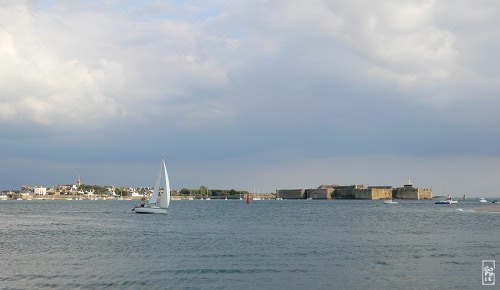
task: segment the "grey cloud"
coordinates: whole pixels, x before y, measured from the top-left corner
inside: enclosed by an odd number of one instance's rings
[[[90,163],[110,171],[115,166],[129,164],[130,169],[121,171],[124,176],[133,177],[141,160],[155,160],[161,154],[170,155],[170,164],[183,172],[176,176],[180,186],[200,180],[208,183],[202,170],[189,171],[185,164],[195,164],[207,170],[216,167],[208,177],[230,184],[222,176],[241,181],[245,175],[261,176],[260,172],[283,171],[307,184],[319,182],[313,175],[333,175],[324,164],[316,168],[310,163],[341,158],[353,160],[358,156],[397,155],[411,163],[424,157],[431,164],[454,157],[477,165],[486,156],[497,156],[498,102],[498,59],[495,53],[498,21],[490,11],[498,11],[500,5],[487,1],[483,3],[434,1],[294,1],[247,1],[183,2],[163,4],[158,10],[157,1],[147,1],[128,6],[119,1],[57,2],[40,6],[27,2],[6,6],[0,13],[0,128],[6,137],[0,143],[3,160],[32,160],[35,164],[58,163],[78,171],[79,165],[97,180],[104,180],[105,170],[92,172]],[[355,175],[357,166],[344,162],[345,171]],[[287,170],[298,165],[313,171]],[[422,163],[419,173],[423,176],[426,167]],[[453,11],[464,12],[458,18]],[[343,180],[356,180],[344,175]],[[273,187],[269,178],[266,187]],[[29,166],[27,161],[18,166]]]

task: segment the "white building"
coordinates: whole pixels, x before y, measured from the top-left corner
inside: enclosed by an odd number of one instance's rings
[[[37,187],[34,187],[34,195],[47,195],[47,188],[39,186],[35,186]]]

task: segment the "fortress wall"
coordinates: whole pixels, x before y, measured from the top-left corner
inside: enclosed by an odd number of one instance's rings
[[[384,186],[370,187],[366,188],[362,185],[352,185],[350,186],[322,187],[315,189],[289,189],[277,190],[277,197],[280,197],[284,199],[305,199],[309,197],[313,199],[367,199],[371,200],[388,199],[394,198],[395,199],[432,199],[432,189],[418,189],[411,186],[406,186],[397,188],[393,188],[390,186]]]
[[[304,189],[284,189],[282,190],[278,190],[277,192],[277,196],[284,199],[304,199],[306,198],[305,191]]]
[[[386,199],[392,199],[392,188],[371,188],[372,190],[372,198],[373,200]]]
[[[309,197],[313,199],[330,199],[332,198],[333,188],[320,188],[316,189],[310,189],[306,191],[307,195],[307,197]]]
[[[401,187],[399,188],[394,188],[392,192],[392,197],[396,199],[418,199],[418,191],[416,188],[410,187]]]
[[[364,189],[364,185],[353,185],[349,186],[338,186],[334,188],[333,194],[333,198],[338,199],[355,199],[356,197],[356,191],[359,190]]]
[[[372,199],[372,190],[370,189],[358,189],[354,191],[355,195],[355,199]]]
[[[354,199],[355,197],[355,189],[346,189],[348,188],[342,189],[338,189],[336,188],[333,193],[333,198],[336,199]]]
[[[355,199],[368,199],[372,200],[387,199],[391,199],[392,197],[392,188],[381,188],[371,187],[373,188],[361,189],[357,189],[355,192]]]
[[[393,198],[398,199],[432,199],[432,190],[430,189],[419,189],[407,186],[403,187],[393,189]]]
[[[418,189],[418,199],[432,199],[433,197],[432,193],[432,189]]]

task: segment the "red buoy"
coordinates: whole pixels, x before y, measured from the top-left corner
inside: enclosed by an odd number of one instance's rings
[[[246,202],[248,204],[250,204],[250,197],[251,196],[247,195]]]

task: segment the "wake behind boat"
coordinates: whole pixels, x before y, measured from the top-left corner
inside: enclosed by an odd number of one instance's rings
[[[148,202],[136,206],[133,210],[137,213],[151,214],[160,213],[165,214],[170,203],[170,188],[168,175],[165,163],[163,157],[161,163],[161,164],[157,180],[152,194]],[[163,189],[162,195],[159,197],[161,189]]]

